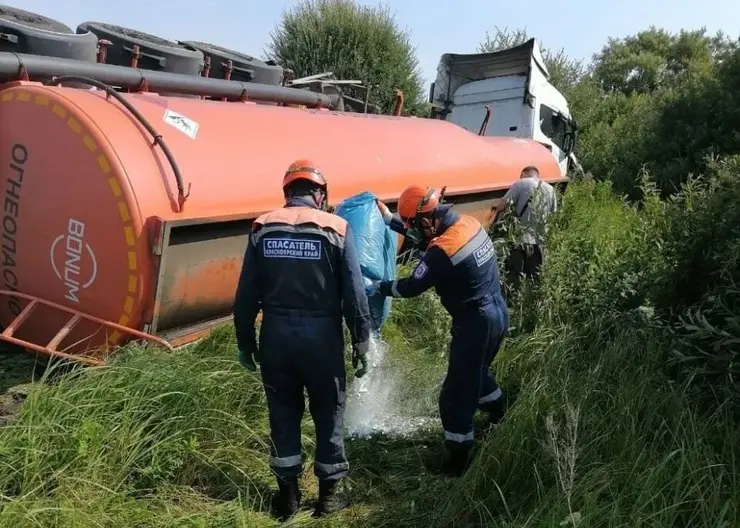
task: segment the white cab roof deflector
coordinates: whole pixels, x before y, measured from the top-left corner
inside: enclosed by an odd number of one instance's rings
[[[451,104],[456,91],[461,86],[473,81],[512,75],[522,75],[527,77],[525,100],[530,104],[531,95],[529,89],[532,68],[535,64],[542,72],[546,79],[549,79],[549,73],[544,63],[539,44],[537,40],[533,38],[518,46],[497,52],[466,54],[443,54],[438,67],[436,80],[432,86],[431,103],[446,108]]]

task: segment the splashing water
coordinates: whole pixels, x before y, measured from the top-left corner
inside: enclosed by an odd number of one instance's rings
[[[411,415],[407,408],[405,412],[399,401],[401,394],[400,373],[391,366],[387,358],[388,345],[378,337],[371,337],[368,353],[368,372],[361,378],[355,379],[348,393],[348,401],[344,419],[347,432],[350,437],[366,437],[379,433],[396,436],[406,436],[431,423],[431,418]]]

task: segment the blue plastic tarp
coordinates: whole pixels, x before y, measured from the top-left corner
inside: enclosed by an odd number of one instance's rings
[[[364,192],[348,198],[339,204],[335,213],[347,221],[353,234],[353,241],[358,253],[364,282],[367,287],[374,281],[385,280],[394,280],[396,276],[397,235],[386,226],[375,202],[375,196],[369,192]],[[368,298],[371,315],[375,331],[378,331],[389,315],[391,306],[391,298],[375,295]]]

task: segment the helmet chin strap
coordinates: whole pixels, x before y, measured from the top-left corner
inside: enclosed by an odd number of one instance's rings
[[[324,211],[327,211],[328,207],[328,195],[325,191],[319,190],[315,190],[312,194],[314,201],[319,208]]]

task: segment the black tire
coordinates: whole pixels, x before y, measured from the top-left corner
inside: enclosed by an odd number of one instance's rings
[[[228,60],[232,61],[234,69],[231,74],[232,80],[277,86],[282,84],[284,71],[281,66],[267,63],[252,56],[209,43],[194,41],[180,41],[179,43],[187,48],[200,51],[203,55],[211,58],[209,77],[225,79],[226,69],[225,64]]]
[[[69,34],[75,34],[71,28],[60,22],[42,15],[5,5],[0,5],[0,19],[11,21],[20,24],[38,29],[41,29],[58,33]]]
[[[77,34],[89,31],[97,35],[98,39],[104,39],[111,42],[107,52],[106,63],[122,66],[130,66],[133,53],[133,47],[138,44],[141,55],[137,68],[190,75],[200,75],[203,65],[203,54],[197,50],[190,49],[175,42],[140,31],[120,26],[98,22],[90,21],[80,24],[77,28]]]
[[[35,13],[4,5],[0,5],[0,33],[2,37],[0,41],[0,52],[6,52],[72,59],[88,62],[95,62],[97,54],[97,37],[91,33],[76,34],[72,29],[60,22]]]

